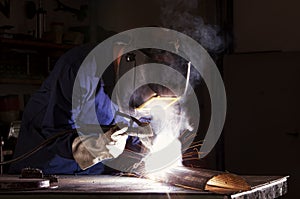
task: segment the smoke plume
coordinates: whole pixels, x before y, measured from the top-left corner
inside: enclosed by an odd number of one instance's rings
[[[163,0],[161,8],[161,21],[164,27],[176,30],[187,35],[191,37],[197,41],[209,52],[216,53],[220,52],[224,50],[224,43],[222,38],[219,34],[221,29],[215,25],[206,24],[201,16],[197,16],[191,13],[194,9],[198,7],[198,0]]]

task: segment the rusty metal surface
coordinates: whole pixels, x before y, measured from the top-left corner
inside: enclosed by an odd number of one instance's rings
[[[192,190],[203,191],[205,190],[205,186],[208,180],[209,180],[214,176],[221,174],[222,172],[215,171],[211,170],[182,167],[177,167],[168,170],[163,173],[165,174],[161,174],[150,176],[151,179],[176,186],[182,187],[188,190]]]
[[[50,181],[46,179],[30,178],[32,179],[21,179],[17,177],[9,176],[4,176],[6,177],[1,176],[0,179],[0,190],[2,191],[11,190],[16,191],[29,190],[33,190],[49,188],[50,186]]]
[[[59,181],[59,187],[56,191],[61,192],[68,191],[73,192],[71,191],[82,192],[80,191],[87,192],[111,192],[115,193],[134,192],[158,192],[156,193],[163,192],[186,192],[185,189],[180,188],[166,184],[156,182],[151,180],[138,178],[134,177],[114,176],[109,176],[103,175],[105,176],[60,176]]]
[[[283,177],[277,176],[245,176],[244,178],[248,181],[251,186],[251,190],[231,195],[231,199],[238,199],[253,198],[270,199],[277,198],[281,196],[286,194],[288,190],[287,191],[288,186],[287,182],[288,176]]]
[[[250,186],[246,180],[241,176],[230,173],[204,169],[197,168],[181,167],[176,167],[166,171],[162,174],[159,173],[158,175],[150,176],[151,179],[158,181],[185,188],[185,189],[203,191],[208,191],[221,194],[232,194],[237,192],[250,190]]]
[[[244,199],[245,198],[252,198],[255,196],[259,196],[259,198],[272,198],[280,196],[286,193],[287,183],[287,177],[261,176],[243,176],[251,186],[250,192],[245,192],[237,193],[232,195],[228,194],[217,194],[206,191],[199,191],[187,189],[163,183],[156,182],[151,180],[132,177],[100,175],[102,176],[70,176],[64,175],[59,177],[58,188],[54,189],[35,190],[27,191],[6,191],[0,190],[0,198],[8,198],[25,197],[32,198],[33,196],[37,198],[49,198],[54,197],[58,198],[62,197],[77,198],[89,198],[93,197],[110,198],[143,198],[147,195],[147,198],[168,198],[171,194],[171,198],[230,198]]]

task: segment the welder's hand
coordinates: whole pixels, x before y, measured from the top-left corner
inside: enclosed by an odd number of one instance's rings
[[[138,127],[130,128],[128,129],[126,133],[131,136],[139,137],[139,139],[145,147],[149,149],[151,148],[154,134],[152,130],[152,128],[149,123],[140,123]]]
[[[108,133],[107,131],[107,135],[108,137],[110,133],[111,134],[110,137],[111,140],[110,141],[106,146],[106,147],[111,155],[115,158],[119,156],[124,150],[128,136],[128,135],[124,133],[126,132],[128,128],[129,127],[125,126],[120,128],[123,128],[114,132],[114,131],[112,128]]]
[[[137,137],[141,138],[145,138],[152,137],[154,135],[151,127],[149,123],[141,123],[141,125],[133,128],[129,128],[127,132],[128,135]]]
[[[120,124],[103,134],[99,134],[99,137],[82,137],[82,136],[75,138],[72,144],[72,148],[73,156],[76,162],[77,162],[81,169],[86,169],[104,160],[118,157],[124,150],[126,142],[128,136],[125,132],[127,131],[128,127],[122,124]]]

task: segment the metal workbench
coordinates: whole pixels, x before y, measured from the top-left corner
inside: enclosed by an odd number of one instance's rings
[[[216,198],[230,199],[228,198],[243,199],[261,198],[266,199],[279,197],[287,193],[287,177],[265,176],[243,176],[251,187],[250,191],[231,194],[218,194],[205,191],[197,191],[186,189],[179,187],[157,182],[151,180],[138,178],[134,177],[114,176],[103,175],[99,176],[58,176],[58,188],[51,188],[35,190],[19,191],[0,190],[0,198],[39,198],[37,199],[46,198],[70,198],[74,199],[79,198],[87,198],[91,199],[96,198],[157,198],[205,198],[209,199]]]

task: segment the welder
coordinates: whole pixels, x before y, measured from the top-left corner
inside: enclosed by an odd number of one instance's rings
[[[37,168],[42,170],[44,174],[100,174],[105,172],[105,167],[101,162],[105,160],[118,157],[122,152],[129,141],[132,146],[140,144],[137,136],[131,137],[132,134],[128,133],[128,126],[122,117],[115,117],[117,111],[119,111],[119,107],[110,99],[111,90],[114,86],[116,79],[116,68],[119,68],[121,57],[116,60],[105,72],[96,86],[85,85],[85,89],[96,89],[95,102],[90,104],[86,103],[80,105],[88,107],[95,106],[97,118],[86,118],[90,124],[98,124],[108,126],[112,126],[119,122],[119,125],[109,129],[105,132],[97,137],[93,137],[95,150],[92,155],[82,143],[82,139],[78,135],[76,128],[74,115],[80,114],[72,106],[72,95],[74,82],[78,71],[83,61],[88,54],[96,45],[87,44],[86,45],[72,49],[59,59],[51,73],[36,93],[32,95],[24,110],[20,132],[16,146],[14,156],[16,158],[31,150],[42,142],[61,132],[67,132],[57,138],[51,143],[24,159],[13,163],[10,168],[10,173],[20,173],[23,168]],[[120,53],[121,48],[115,48],[114,53]],[[119,150],[113,150],[116,145]],[[126,61],[131,61],[129,56]],[[116,107],[113,111],[111,107]],[[141,62],[144,56],[142,55]]]

